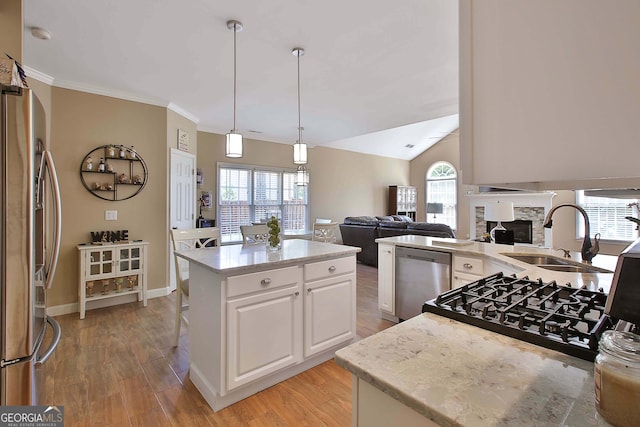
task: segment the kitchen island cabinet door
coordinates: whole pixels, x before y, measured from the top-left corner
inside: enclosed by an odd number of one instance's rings
[[[378,305],[383,314],[388,314],[395,317],[395,273],[394,269],[395,263],[395,245],[379,244],[378,247]]]
[[[233,299],[227,301],[228,342],[227,355],[227,390],[231,390],[283,368],[299,363],[302,359],[302,297],[300,293],[300,286],[296,285],[276,290],[263,292]]]
[[[355,335],[355,313],[353,308],[355,304],[355,275],[349,274],[333,278],[305,283],[305,311],[304,354],[305,358],[321,352],[341,343],[351,340]]]

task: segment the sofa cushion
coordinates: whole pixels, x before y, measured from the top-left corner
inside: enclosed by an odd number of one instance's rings
[[[344,221],[344,224],[355,225],[368,225],[377,226],[379,222],[380,221],[376,218],[372,216],[359,216],[357,217],[346,217]]]
[[[413,222],[413,220],[409,217],[405,215],[392,215],[393,219],[393,220],[397,221],[406,222]]]
[[[393,216],[389,215],[390,216],[376,216],[376,218],[380,221],[394,221],[394,220]]]
[[[407,222],[399,221],[380,221],[380,227],[389,228],[406,229],[408,224]]]
[[[432,232],[436,234],[442,235],[442,237],[455,237],[455,234],[451,228],[446,224],[434,223],[417,222],[407,224],[407,230],[420,230],[428,232]]]

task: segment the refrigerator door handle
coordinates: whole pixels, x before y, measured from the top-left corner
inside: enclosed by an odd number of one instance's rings
[[[47,321],[51,326],[53,330],[54,335],[52,339],[51,343],[46,351],[40,356],[36,355],[35,362],[36,365],[40,365],[46,362],[56,349],[60,341],[61,337],[61,328],[58,322],[54,319],[48,316],[47,317]]]
[[[60,191],[58,179],[54,163],[50,151],[46,150],[43,153],[43,162],[45,163],[46,169],[51,185],[54,208],[53,215],[54,213],[53,247],[48,269],[45,269],[45,289],[49,289],[52,287],[58,261],[60,249],[62,221],[62,213]]]

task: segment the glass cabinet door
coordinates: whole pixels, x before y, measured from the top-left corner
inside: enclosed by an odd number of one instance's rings
[[[141,247],[128,247],[126,248],[119,248],[119,261],[118,265],[119,269],[119,272],[124,273],[139,272],[142,266],[141,263]]]
[[[96,277],[113,273],[114,263],[114,251],[111,249],[95,249],[87,252],[88,261],[87,259],[88,270],[87,275],[89,277]]]

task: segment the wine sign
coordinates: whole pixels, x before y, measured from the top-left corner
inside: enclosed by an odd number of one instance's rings
[[[122,243],[126,243],[129,241],[128,230],[119,230],[115,231],[90,231],[92,244],[99,244]]]

